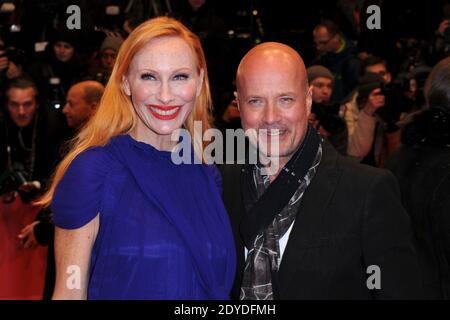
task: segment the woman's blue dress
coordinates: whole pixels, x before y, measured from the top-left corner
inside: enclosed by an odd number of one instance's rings
[[[54,222],[57,227],[68,229],[80,228],[100,214],[100,228],[92,251],[87,299],[228,299],[235,273],[236,264],[235,249],[231,227],[221,197],[221,180],[217,169],[214,165],[194,164],[173,164],[170,152],[160,151],[150,145],[134,140],[130,135],[121,135],[111,139],[107,146],[90,148],[75,158],[57,187],[51,207],[54,214]]]

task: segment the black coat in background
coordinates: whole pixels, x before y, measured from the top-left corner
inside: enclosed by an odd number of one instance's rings
[[[395,174],[398,179],[402,193],[403,204],[411,218],[415,236],[416,246],[423,278],[426,297],[432,299],[450,299],[450,270],[449,266],[450,258],[450,131],[449,122],[442,121],[442,124],[429,110],[416,115],[413,121],[405,127],[402,137],[403,145],[397,153],[393,155],[387,164],[388,168]]]
[[[409,219],[400,202],[399,188],[392,174],[387,171],[357,164],[337,154],[330,144],[325,141],[322,160],[315,176],[304,195],[281,262],[279,273],[280,299],[410,299],[421,298],[422,291],[416,254],[412,241],[412,233]],[[239,165],[226,165],[221,168],[223,179],[224,201],[232,222],[237,248],[238,270],[232,296],[238,298],[244,263],[244,247],[239,232],[239,225],[244,212],[241,194],[241,169]],[[378,265],[381,271],[381,290],[368,290],[366,282],[369,275],[366,271],[369,265]]]
[[[7,147],[11,146],[11,159],[12,163],[20,163],[26,167],[26,178],[30,181],[36,180],[40,182],[43,190],[46,187],[52,173],[60,159],[59,151],[60,147],[64,140],[64,128],[60,123],[58,111],[43,104],[39,106],[33,119],[29,125],[23,128],[19,128],[12,120],[5,106],[1,106],[0,115],[0,175],[8,169],[8,156]],[[31,152],[23,148],[20,142],[19,131],[26,147],[31,148],[33,141],[33,137],[35,132],[35,161],[32,169],[25,165],[30,162]],[[33,171],[30,178],[29,171]]]

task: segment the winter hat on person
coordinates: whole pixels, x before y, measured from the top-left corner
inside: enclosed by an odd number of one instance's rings
[[[50,34],[49,39],[51,44],[55,44],[57,42],[64,42],[68,43],[77,50],[81,39],[81,33],[77,30],[66,30],[62,28],[58,28],[60,29],[54,29],[50,31]]]
[[[323,66],[319,65],[315,65],[306,69],[308,78],[308,82],[310,82],[317,78],[321,77],[326,78],[333,80],[334,80],[334,77],[330,70]]]
[[[114,34],[109,34],[111,35],[107,35],[103,41],[100,47],[100,52],[101,52],[107,49],[112,49],[116,51],[117,52],[119,51],[120,47],[124,40],[120,35]]]
[[[377,88],[381,88],[383,86],[384,82],[383,77],[378,74],[369,72],[368,72],[362,76],[358,81],[358,85],[357,87],[359,95],[359,97],[362,97],[367,98],[372,91]]]

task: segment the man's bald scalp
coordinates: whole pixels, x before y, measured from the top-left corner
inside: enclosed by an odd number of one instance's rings
[[[308,87],[307,77],[306,76],[306,69],[303,60],[296,50],[284,44],[276,42],[267,42],[256,46],[251,49],[243,58],[240,63],[238,67],[236,78],[236,85],[239,91],[239,86],[240,78],[246,73],[245,69],[255,63],[261,63],[261,61],[268,61],[273,60],[288,59],[293,62],[294,62],[298,70],[305,80],[306,87]]]
[[[78,87],[82,90],[84,94],[83,98],[88,104],[94,103],[98,104],[100,101],[105,89],[103,85],[99,82],[92,80],[87,80],[75,84],[74,87]]]

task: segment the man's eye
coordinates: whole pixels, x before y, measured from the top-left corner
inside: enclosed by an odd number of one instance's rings
[[[174,76],[174,80],[187,80],[189,77],[189,75],[185,74],[178,74]]]
[[[294,101],[294,99],[290,97],[282,97],[281,100],[281,102],[286,103],[290,103]]]
[[[250,99],[249,101],[248,99],[248,104],[252,105],[256,105],[261,103],[261,100],[259,99]]]
[[[152,74],[148,73],[145,73],[141,75],[141,79],[144,80],[155,80],[155,78]]]

